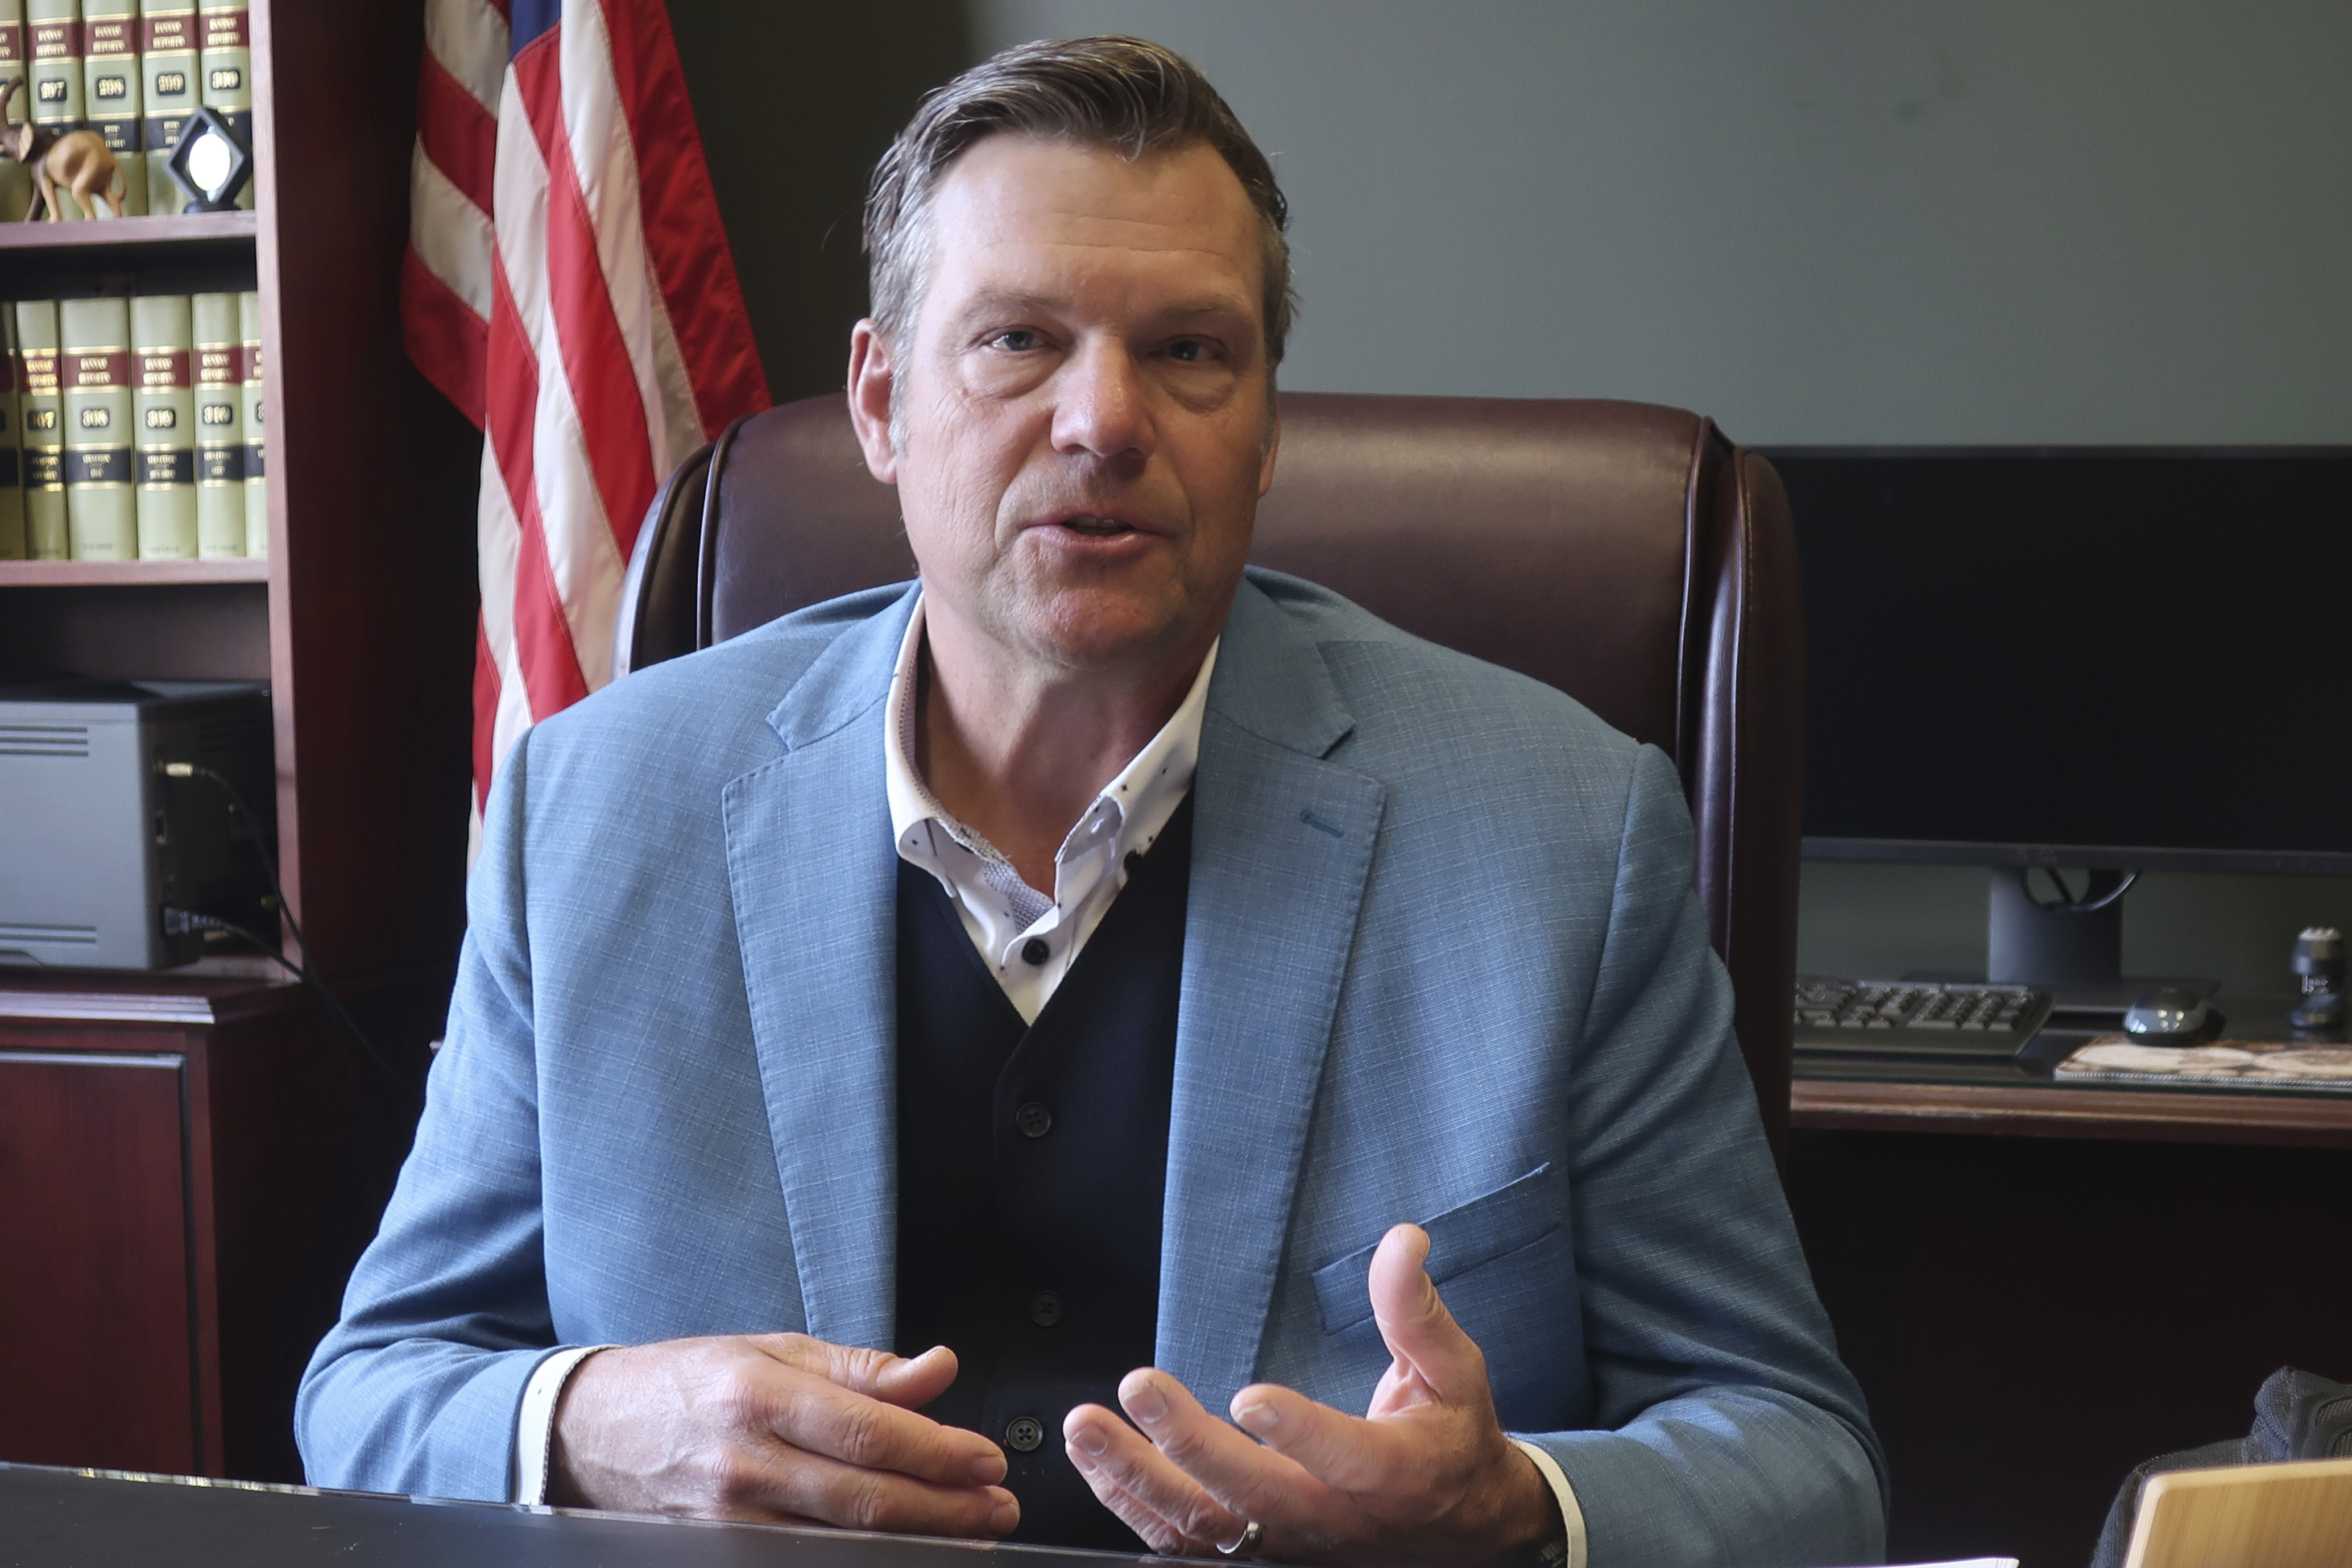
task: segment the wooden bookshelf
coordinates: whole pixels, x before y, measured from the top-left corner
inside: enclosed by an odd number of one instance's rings
[[[257,214],[247,210],[223,213],[129,216],[118,219],[48,221],[41,220],[0,224],[0,250],[107,252],[130,248],[178,247],[242,247],[249,250],[259,231]]]
[[[0,587],[114,587],[184,583],[268,582],[269,562],[262,558],[110,561],[0,561]]]
[[[425,0],[354,6],[250,0],[257,212],[0,225],[0,299],[257,288],[262,304],[268,559],[0,563],[0,679],[71,673],[114,678],[266,678],[272,685],[280,875],[318,968],[400,1069],[416,1075],[441,1019],[462,929],[477,601],[473,537],[479,436],[410,366],[402,349],[399,302]],[[208,1352],[198,1346],[193,1469],[296,1480],[288,1427],[293,1376],[328,1321],[352,1251],[371,1231],[415,1105],[379,1078],[352,1081],[338,1040],[307,995],[255,980],[293,1071],[261,1066],[279,1047],[237,1056],[255,1069],[214,1078],[205,1103],[153,1092],[167,1075],[133,1070],[67,1078],[56,1092],[102,1119],[111,1082],[155,1100],[141,1115],[177,1118],[182,1154],[149,1161],[155,1183],[178,1183],[193,1159],[258,1172],[280,1147],[328,1146],[347,1163],[332,1176],[350,1228],[308,1248],[267,1281],[249,1353],[219,1364],[220,1400],[207,1407]],[[183,1056],[185,1082],[216,1047],[195,1040],[114,1038],[146,1026],[89,1019],[20,1017],[0,1028],[0,1067],[92,1051]],[[194,1301],[230,1265],[222,1237],[255,1238],[278,1223],[253,1198],[217,1199],[212,1210],[173,1186],[184,1222],[155,1229],[185,1270]],[[75,996],[156,988],[189,1012],[218,978],[52,973]],[[70,1281],[28,1281],[12,1305],[11,1328],[37,1348],[42,1322],[71,1321]],[[70,1179],[0,1161],[0,1211],[38,1212]],[[92,1363],[86,1408],[102,1411],[112,1372]],[[51,1443],[39,1452],[56,1463],[98,1461]],[[121,1253],[101,1236],[83,1249],[93,1258]],[[240,1411],[259,1412],[247,1439],[234,1430]],[[44,1368],[50,1383],[70,1389],[79,1375]]]

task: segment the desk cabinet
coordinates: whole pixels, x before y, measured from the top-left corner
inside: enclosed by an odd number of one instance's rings
[[[2000,1553],[2053,1568],[2086,1562],[2113,1495],[2130,1467],[2149,1457],[2248,1433],[2257,1385],[2283,1364],[2352,1381],[2352,1098],[2090,1088],[2021,1082],[1875,1082],[1805,1073],[1800,1065],[1788,1172],[1790,1202],[1843,1355],[1862,1384],[1894,1471],[1890,1557],[1897,1563]]]
[[[332,1318],[356,1186],[336,1144],[347,1141],[352,1074],[339,1038],[323,1027],[299,988],[255,981],[127,981],[106,992],[43,982],[0,988],[0,1460],[298,1479],[289,1428],[293,1384],[310,1347]]]

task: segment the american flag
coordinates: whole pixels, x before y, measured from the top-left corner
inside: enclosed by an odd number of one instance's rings
[[[403,307],[406,346],[418,367],[485,433],[478,520],[481,599],[474,695],[474,773],[478,812],[499,759],[530,724],[578,700],[610,679],[614,621],[629,553],[655,489],[673,466],[734,417],[770,402],[665,10],[659,0],[427,0]]]

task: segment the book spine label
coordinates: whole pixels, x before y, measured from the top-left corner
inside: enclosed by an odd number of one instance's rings
[[[233,4],[200,5],[199,14],[203,104],[223,114],[249,151],[253,148],[252,93],[248,11],[244,0]],[[249,178],[235,200],[237,208],[252,209],[257,182]]]
[[[58,312],[53,300],[21,301],[14,308],[19,340],[20,432],[24,455],[24,476],[28,555],[33,559],[67,559],[70,553],[62,468],[63,423],[58,366]]]
[[[31,118],[35,123],[62,131],[79,127],[85,114],[81,29],[79,19],[35,21],[29,28],[31,66],[28,89],[32,97]]]
[[[81,559],[130,559],[137,558],[136,498],[132,490],[131,350],[128,300],[119,298],[66,300],[59,304],[61,345],[59,366],[65,419],[63,465],[74,556]]]
[[[135,364],[134,413],[136,423],[139,538],[142,559],[181,559],[196,557],[199,544],[195,481],[194,359],[190,302],[187,296],[134,297],[131,308]]]
[[[83,10],[86,110],[91,129],[99,132],[114,156],[122,177],[121,212],[131,215],[148,213],[148,178],[143,152],[143,124],[138,47],[140,28],[136,0],[85,0]]]
[[[205,556],[243,556],[247,536],[243,493],[242,348],[236,294],[196,294],[192,299],[196,423],[194,443],[200,551]]]
[[[167,156],[176,146],[186,119],[200,103],[200,58],[195,11],[192,5],[174,9],[152,5],[141,17],[142,105],[144,120],[142,141],[148,153],[149,212],[156,214],[180,213],[189,199],[170,172]]]
[[[239,319],[242,345],[241,352],[244,495],[247,523],[247,556],[260,559],[268,555],[268,512],[264,436],[264,381],[260,299],[256,290],[239,294]]]
[[[5,438],[0,438],[0,460],[5,460],[5,476],[0,479],[0,559],[19,559],[30,553],[26,524],[19,448],[20,414],[17,340],[14,307],[0,306],[0,418],[5,419]]]

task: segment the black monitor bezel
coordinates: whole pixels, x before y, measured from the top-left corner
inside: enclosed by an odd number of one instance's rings
[[[2174,848],[2071,844],[1991,843],[1959,841],[1894,840],[1805,836],[1801,841],[1806,861],[1981,866],[1990,868],[2099,869],[2126,871],[2352,876],[2352,852]]]
[[[1989,868],[2093,869],[2232,874],[2352,875],[2352,852],[2303,851],[1859,838],[1806,835],[1801,841],[1803,860],[1828,862],[1979,866]],[[2043,458],[2168,460],[2221,458],[2352,460],[2352,444],[1774,444],[1756,448],[1768,462],[1788,459],[1997,459]]]

